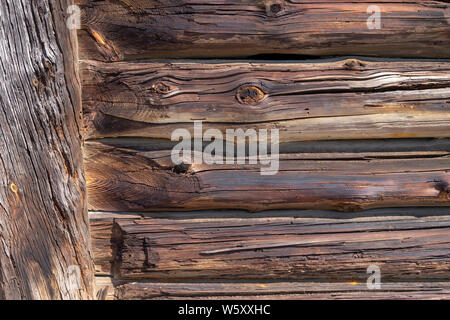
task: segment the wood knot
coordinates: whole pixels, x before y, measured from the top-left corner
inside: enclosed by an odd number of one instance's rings
[[[363,208],[359,204],[352,202],[341,202],[343,203],[338,203],[336,206],[337,210],[341,212],[358,212],[363,210]]]
[[[275,16],[279,14],[284,8],[284,2],[281,0],[266,0],[265,7],[266,5],[266,14],[269,16]]]
[[[17,184],[16,186],[14,183],[11,183],[10,188],[13,193],[17,194],[18,190]]]
[[[365,66],[366,65],[362,62],[358,60],[354,59],[350,59],[346,61],[343,66],[345,70],[364,70]]]
[[[173,172],[177,174],[185,174],[189,173],[191,166],[192,165],[183,162],[183,163],[176,165],[173,168]]]
[[[265,95],[265,93],[259,88],[253,85],[243,85],[238,89],[237,94],[237,99],[240,103],[245,104],[255,104],[259,102],[264,99]]]
[[[434,186],[437,191],[439,191],[438,197],[442,199],[450,199],[450,189],[448,184],[446,181],[442,181],[438,180],[433,182],[435,183],[435,186]]]
[[[170,86],[169,86],[162,82],[157,82],[153,84],[151,90],[152,88],[152,91],[158,94],[166,94],[170,92],[171,90]]]

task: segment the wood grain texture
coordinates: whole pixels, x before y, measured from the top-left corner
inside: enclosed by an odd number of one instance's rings
[[[75,62],[77,58],[76,34],[66,28],[66,8],[73,2],[64,0],[41,0],[37,1],[17,0],[1,0],[0,5],[0,299],[90,299],[94,293],[93,265],[90,254],[85,182],[81,148],[81,89]]]
[[[101,63],[93,61],[83,61],[83,102],[84,106],[86,138],[90,139],[106,137],[145,137],[169,139],[175,129],[184,128],[192,132],[195,119],[203,121],[203,131],[213,128],[221,130],[238,128],[249,129],[279,128],[281,142],[293,141],[428,137],[450,137],[450,62],[440,61],[372,61],[349,58],[338,60],[320,60],[303,63],[247,62],[200,63],[196,62],[157,62]]]
[[[194,219],[121,218],[115,219],[113,238],[116,248],[112,275],[116,279],[149,279],[157,281],[210,280],[228,279],[238,281],[253,279],[337,282],[347,281],[365,283],[367,279],[367,269],[371,264],[380,267],[383,282],[445,280],[449,277],[450,216],[407,217],[395,217],[391,216],[344,219],[277,217],[253,218],[216,218],[210,214],[208,217]]]
[[[97,214],[92,212],[89,213],[90,221],[91,243],[93,261],[95,265],[95,275],[97,276],[97,280],[101,281],[102,277],[100,276],[111,275],[112,273],[112,264],[116,253],[114,248],[113,233],[114,219],[126,218],[130,219],[133,218],[137,219],[141,216],[131,214],[121,213],[123,214],[105,213]]]
[[[90,210],[111,211],[187,211],[207,209],[242,209],[252,211],[275,209],[329,209],[345,211],[352,211],[380,207],[417,206],[450,206],[449,187],[449,152],[370,153],[290,154],[280,155],[279,172],[271,176],[261,176],[261,165],[226,165],[186,164],[182,167],[172,165],[171,151],[155,151],[149,152],[109,146],[98,142],[86,142],[85,159]]]
[[[129,60],[145,58],[198,58],[239,57],[263,54],[293,54],[321,56],[326,55],[370,55],[394,57],[409,57],[450,58],[450,8],[447,1],[406,1],[397,0],[385,1],[319,1],[307,2],[295,0],[214,0],[168,0],[160,1],[138,0],[105,1],[77,0],[83,11],[83,30],[79,32],[81,59],[92,59],[108,61]],[[367,25],[368,17],[367,11],[370,5],[378,5],[381,11],[381,29],[370,30]]]
[[[172,220],[192,220],[192,222],[203,221],[209,222],[209,219],[222,219],[222,221],[227,221],[251,219],[250,221],[279,218],[283,219],[290,218],[296,221],[315,222],[321,221],[330,224],[337,224],[348,221],[351,219],[365,221],[391,221],[398,222],[399,220],[416,219],[413,221],[421,221],[422,218],[428,219],[433,216],[438,217],[448,216],[449,212],[448,208],[443,207],[414,208],[390,208],[374,209],[357,212],[348,212],[344,214],[336,211],[314,210],[274,210],[257,213],[249,213],[244,211],[234,210],[209,210],[189,212],[159,212],[137,213],[137,214],[122,212],[113,213],[111,212],[89,212],[92,240],[92,252],[95,264],[96,272],[97,288],[101,296],[106,291],[106,296],[111,297],[113,289],[117,282],[113,285],[111,281],[113,274],[113,263],[117,258],[117,235],[113,233],[115,222],[124,219],[137,219],[146,218]]]
[[[385,283],[380,290],[368,290],[365,283],[329,283],[307,282],[241,283],[153,283],[131,282],[119,285],[114,289],[109,290],[107,299],[132,300],[233,300],[334,300],[388,300],[392,299],[397,300],[445,300],[450,298],[450,286],[449,282],[399,283]]]

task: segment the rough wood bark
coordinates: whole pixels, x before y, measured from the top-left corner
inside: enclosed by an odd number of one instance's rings
[[[111,285],[106,298],[124,300],[169,300],[173,299],[192,300],[295,300],[313,300],[317,299],[326,300],[347,299],[356,300],[387,300],[391,299],[400,300],[406,299],[431,300],[450,299],[450,283],[446,282],[410,283],[412,282],[382,284],[381,290],[369,290],[365,283],[324,283],[310,282],[228,283],[135,283],[120,284],[114,289]]]
[[[80,85],[76,69],[77,53],[76,34],[66,27],[67,7],[73,2],[64,0],[1,0],[0,5],[0,253],[0,299],[87,299],[93,297],[93,265],[90,254],[85,191],[85,183],[81,149],[81,108]]]
[[[204,120],[204,130],[211,128],[224,129],[241,128],[245,129],[280,128],[280,141],[395,138],[416,137],[448,137],[450,133],[450,110],[449,105],[450,63],[442,61],[369,61],[354,59],[344,59],[333,61],[319,60],[307,63],[291,63],[231,62],[223,63],[165,62],[102,63],[91,61],[83,62],[83,98],[87,138],[126,136],[160,138],[169,139],[173,130],[183,128],[193,131],[193,120]]]
[[[187,163],[183,166],[174,166],[171,157],[171,151],[152,151],[148,152],[111,146],[98,142],[87,142],[85,157],[90,210],[111,211],[166,211],[171,210],[188,211],[206,209],[241,209],[255,211],[274,209],[332,209],[344,211],[352,211],[380,207],[417,206],[450,206],[449,187],[450,180],[448,152],[364,153],[280,154],[279,172],[271,176],[261,176],[261,165],[212,165]]]
[[[111,61],[145,58],[228,57],[237,57],[276,53],[287,54],[318,55],[373,55],[393,57],[450,57],[450,37],[450,8],[447,1],[425,1],[417,0],[405,2],[401,0],[363,1],[312,1],[308,2],[293,0],[217,0],[171,0],[153,1],[131,0],[108,0],[102,1],[78,0],[84,11],[84,27],[80,34],[81,58]],[[381,29],[369,29],[366,22],[371,15],[366,12],[371,5],[377,5],[381,11]]]
[[[208,218],[177,219],[135,218],[130,219],[122,218],[115,219],[112,241],[116,245],[112,275],[117,279],[188,280],[223,279],[242,280],[255,279],[319,281],[332,282],[353,281],[366,283],[368,266],[376,265],[380,268],[383,282],[447,280],[449,275],[450,216],[410,217],[392,217],[386,216],[348,219],[276,217],[254,218],[216,218],[210,214]],[[102,220],[105,226],[111,225],[108,217]],[[100,213],[96,223],[102,222]]]

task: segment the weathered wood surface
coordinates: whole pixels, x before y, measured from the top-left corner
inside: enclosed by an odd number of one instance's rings
[[[96,277],[98,300],[206,300],[311,300],[315,299],[326,300],[347,299],[356,300],[386,300],[391,299],[400,300],[404,299],[429,300],[441,300],[450,298],[450,282],[394,282],[382,283],[381,289],[369,290],[365,283],[352,282],[340,283],[306,282],[293,282],[225,283],[218,282],[210,283],[193,283],[135,282],[117,281],[109,277]]]
[[[382,281],[411,281],[448,280],[449,274],[450,216],[434,216],[431,207],[427,217],[402,216],[385,216],[344,219],[330,218],[263,217],[255,218],[214,218],[214,213],[202,218],[167,219],[149,218],[115,218],[113,225],[109,214],[98,213],[92,223],[114,230],[111,241],[116,251],[109,257],[113,265],[111,275],[117,279],[149,279],[157,281],[209,280],[228,279],[236,280],[255,279],[318,281],[335,282],[348,281],[365,282],[367,278],[367,268],[372,264],[381,268]],[[93,252],[108,251],[111,246],[104,243]],[[98,231],[93,228],[94,237]]]
[[[396,220],[412,218],[421,218],[433,216],[445,216],[449,214],[448,208],[442,207],[435,207],[431,208],[389,208],[375,209],[357,212],[348,212],[344,214],[334,211],[312,210],[291,210],[267,211],[256,213],[249,213],[244,211],[232,210],[226,210],[216,211],[212,210],[188,212],[154,212],[134,214],[123,212],[118,213],[102,212],[89,212],[91,231],[92,251],[98,281],[104,281],[108,282],[107,278],[113,275],[112,265],[118,253],[116,249],[117,241],[114,240],[113,232],[115,221],[119,221],[122,219],[139,219],[143,217],[148,218],[184,220],[194,219],[194,221],[203,220],[210,218],[235,219],[259,218],[263,220],[265,218],[284,218],[288,217],[297,219],[297,221],[301,221],[300,219],[323,221],[338,223],[350,219],[361,219],[378,220],[382,219],[389,220]],[[100,287],[107,286],[101,284]]]
[[[269,176],[261,176],[261,165],[226,165],[214,165],[185,163],[182,167],[172,164],[171,151],[154,151],[148,152],[111,146],[98,142],[87,142],[85,148],[85,160],[90,210],[111,211],[187,211],[207,209],[242,209],[252,211],[276,209],[331,209],[345,211],[352,211],[380,207],[417,206],[450,206],[449,188],[450,178],[449,172],[450,156],[446,151],[384,153],[350,153],[280,154],[279,173]]]
[[[83,29],[79,34],[82,59],[92,59],[108,61],[129,60],[145,58],[232,57],[252,56],[262,54],[341,55],[372,55],[392,57],[413,57],[450,58],[450,7],[447,1],[403,1],[399,0],[381,1],[320,1],[306,2],[294,0],[244,0],[194,0],[171,0],[159,1],[137,0],[107,0],[103,1],[77,0],[83,11]],[[366,22],[370,16],[367,12],[370,5],[378,5],[381,11],[381,29],[369,29]]]
[[[114,247],[113,234],[114,219],[126,218],[130,219],[133,218],[137,219],[141,216],[122,213],[123,214],[114,214],[100,213],[102,214],[89,213],[90,219],[91,242],[93,259],[95,266],[95,275],[97,276],[112,275],[112,263],[116,254]]]
[[[93,297],[93,265],[90,255],[84,172],[82,160],[80,131],[82,126],[80,83],[74,63],[77,59],[76,34],[66,28],[66,8],[73,2],[64,0],[1,0],[0,5],[0,253],[0,299],[87,299]]]
[[[311,300],[315,299],[328,300],[344,299],[359,300],[388,300],[392,299],[399,300],[409,299],[426,300],[437,300],[450,299],[450,286],[449,282],[397,283],[390,283],[382,284],[381,290],[369,290],[365,283],[329,283],[307,282],[237,283],[144,283],[134,282],[119,285],[115,288],[110,286],[109,295],[103,296],[107,299],[132,300],[170,300],[174,299],[191,300],[269,300]]]
[[[221,130],[236,128],[252,129],[279,128],[281,141],[394,138],[415,137],[450,137],[450,62],[408,61],[368,61],[349,58],[340,60],[321,60],[299,63],[226,62],[220,63],[164,62],[103,63],[92,61],[83,61],[83,102],[84,106],[86,138],[114,137],[119,136],[146,137],[170,139],[173,129],[184,128],[193,131],[193,120],[202,120],[204,131],[213,128]]]

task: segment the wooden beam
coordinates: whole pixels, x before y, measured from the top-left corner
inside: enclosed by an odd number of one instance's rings
[[[67,9],[73,1],[59,0],[41,0],[37,1],[17,0],[0,1],[0,253],[0,299],[91,299],[94,293],[93,265],[90,254],[85,182],[81,148],[81,102],[80,83],[77,72],[77,49],[76,34],[66,27]]]
[[[102,279],[102,276],[110,276],[112,273],[112,264],[114,260],[114,257],[117,253],[115,249],[115,243],[113,237],[113,228],[115,219],[127,218],[130,219],[132,218],[139,219],[139,215],[128,214],[124,213],[120,214],[110,213],[102,213],[98,215],[90,212],[90,223],[92,254],[95,267],[95,274],[98,279]]]
[[[448,187],[450,182],[448,152],[350,153],[280,154],[278,174],[261,176],[262,165],[241,164],[219,165],[196,164],[187,162],[182,166],[174,166],[171,157],[171,151],[152,151],[148,152],[111,146],[98,142],[86,142],[85,157],[90,210],[111,211],[187,211],[207,209],[240,209],[252,211],[275,209],[331,209],[345,211],[355,211],[369,208],[409,206],[450,206],[450,200]]]
[[[157,281],[212,280],[247,280],[252,279],[336,282],[350,282],[365,283],[367,279],[367,268],[372,265],[379,266],[383,283],[395,281],[447,281],[449,273],[448,247],[450,243],[450,216],[432,216],[433,212],[428,209],[428,216],[417,217],[409,216],[395,216],[397,210],[391,209],[387,216],[351,218],[334,218],[332,213],[327,214],[329,218],[274,216],[251,218],[215,218],[213,213],[190,219],[130,218],[116,215],[112,224],[110,214],[98,213],[91,218],[92,223],[101,224],[113,231],[111,241],[115,249],[110,251],[110,245],[100,244],[95,252],[114,252],[109,256],[112,266],[110,275],[117,280],[149,279]]]
[[[295,141],[421,137],[450,137],[450,110],[448,101],[450,82],[450,61],[373,61],[353,59],[338,60],[319,60],[303,63],[262,63],[258,61],[209,63],[187,62],[151,62],[105,63],[86,61],[82,64],[83,74],[83,97],[86,137],[90,139],[106,137],[145,137],[169,139],[173,130],[183,128],[192,132],[194,120],[202,120],[204,132],[212,127],[221,130],[237,128],[252,129],[279,128],[281,142]]]
[[[449,58],[450,8],[447,1],[403,1],[399,0],[381,1],[314,1],[310,2],[277,0],[218,0],[182,0],[146,1],[139,0],[103,1],[77,0],[82,7],[84,16],[83,29],[80,33],[81,58],[107,61],[130,60],[145,58],[200,58],[239,57],[263,54],[294,54],[319,56],[330,55],[369,55],[397,57]],[[371,15],[367,10],[374,5],[378,7],[381,15],[380,28],[370,29],[367,22]]]
[[[426,300],[450,299],[450,282],[427,282],[419,283],[403,282],[382,284],[381,290],[369,290],[365,283],[326,283],[310,282],[230,283],[153,283],[131,282],[119,285],[115,288],[110,286],[106,297],[110,299],[129,300],[204,300],[318,300],[388,300],[392,299],[397,300],[409,299]]]

